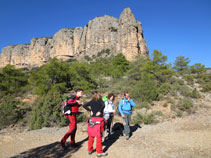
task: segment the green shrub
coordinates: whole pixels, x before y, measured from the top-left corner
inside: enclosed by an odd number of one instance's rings
[[[144,102],[142,103],[141,104],[142,108],[150,109],[151,108],[149,103],[148,102]]]
[[[0,96],[3,96],[8,94],[12,95],[16,94],[16,96],[23,94],[23,89],[27,86],[28,82],[28,77],[26,73],[21,69],[17,69],[13,66],[12,65],[8,65],[3,68],[2,69],[0,73]]]
[[[174,64],[173,70],[174,69],[179,72],[182,73],[186,72],[188,69],[188,65],[190,61],[189,58],[185,58],[184,56],[178,56],[175,61]]]
[[[60,62],[58,59],[54,58],[50,60],[50,63],[45,65],[35,72],[32,72],[29,79],[30,84],[34,87],[34,93],[39,95],[41,96],[46,94],[50,91],[55,91],[61,93],[63,93],[69,90],[81,88],[85,91],[89,91],[92,89],[96,88],[96,84],[92,78],[91,77],[87,67],[87,63],[80,62],[80,63],[76,61],[72,62],[70,66],[65,62]]]
[[[84,59],[88,61],[92,61],[92,58],[87,55],[86,56],[85,54]]]
[[[184,81],[180,79],[177,79],[176,82],[180,85],[185,85]]]
[[[170,90],[170,85],[168,83],[164,83],[164,85],[163,83],[159,89],[159,93],[164,94],[162,95],[166,95]]]
[[[191,95],[191,91],[187,86],[182,84],[182,85],[177,82],[173,83],[171,86],[170,93],[174,96],[178,96],[178,91],[180,95],[188,97]]]
[[[152,114],[155,115],[159,116],[163,116],[165,115],[161,112],[163,111],[153,111]]]
[[[192,75],[184,75],[185,78],[188,84],[193,84],[194,78],[194,76]]]
[[[86,122],[88,118],[88,116],[86,115],[87,114],[81,113],[77,115],[77,122]]]
[[[202,92],[211,92],[211,85],[205,85],[204,87],[203,85]]]
[[[179,110],[188,112],[189,114],[191,111],[192,106],[193,108],[193,104],[191,100],[185,99],[180,101],[179,101],[177,105],[177,106],[179,109]]]
[[[21,119],[23,118],[23,116],[21,112],[21,109],[17,107],[22,103],[13,97],[8,95],[8,96],[3,97],[1,101],[0,108],[0,114],[1,112],[0,119],[0,129],[5,127],[11,124],[13,124],[17,122]]]
[[[149,102],[154,101],[159,99],[159,94],[157,86],[155,81],[149,78],[145,78],[142,80],[138,81],[138,82],[135,86],[133,91],[132,92],[132,96],[136,99],[141,101],[145,101]]]
[[[175,104],[176,103],[174,99],[169,97],[168,96],[167,101],[168,103]]]
[[[155,120],[154,114],[144,115],[140,114],[142,113],[137,113],[133,118],[131,123],[136,124],[143,124],[141,123],[148,124],[152,124]]]
[[[143,108],[150,109],[150,107],[149,103],[144,101],[145,102],[142,102],[135,106],[135,109],[142,109]]]
[[[176,116],[178,117],[182,117],[183,114],[182,111],[178,111],[180,110],[176,111]]]
[[[165,103],[164,102],[163,107],[167,107],[168,105],[169,104]]]
[[[210,84],[211,84],[211,74],[199,74],[195,77],[197,78],[197,82],[203,85]]]
[[[190,96],[193,98],[200,98],[201,97],[199,93],[195,87],[194,89],[191,93]]]
[[[112,58],[111,57],[112,66],[110,70],[110,75],[115,78],[119,78],[123,76],[128,71],[129,67],[129,61],[127,61],[127,60],[123,54],[118,54],[118,55]]]
[[[200,64],[202,63],[197,63],[193,65],[190,67],[191,74],[192,73],[199,73],[197,74],[201,73],[206,72],[205,65]]]
[[[171,106],[171,110],[174,111],[177,109],[177,108],[175,104],[172,104]]]
[[[180,90],[181,95],[184,96],[188,97],[191,96],[191,90],[185,85],[183,86],[181,86],[179,90]]]
[[[129,82],[127,78],[122,78],[120,79],[113,79],[107,84],[108,86],[107,90],[115,94],[122,94],[126,91],[132,92],[133,88],[134,87],[130,86],[135,84],[132,80],[130,81]]]
[[[38,129],[43,127],[56,126],[60,126],[65,125],[65,121],[66,119],[61,112],[61,108],[60,105],[64,98],[59,93],[51,92],[50,92],[46,95],[44,95],[36,99],[34,107],[32,111],[32,116],[30,122],[30,129]]]
[[[111,53],[110,50],[111,49],[107,49],[105,50],[104,48],[103,50],[97,53],[97,57],[102,57],[105,53],[105,55],[109,55]]]

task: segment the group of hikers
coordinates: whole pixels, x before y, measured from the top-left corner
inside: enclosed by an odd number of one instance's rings
[[[115,111],[115,107],[113,103],[115,99],[115,95],[112,93],[108,94],[108,96],[104,98],[103,99],[100,93],[96,91],[93,94],[91,101],[87,102],[88,103],[83,104],[83,108],[90,112],[90,117],[87,122],[88,122],[88,153],[90,156],[93,152],[94,150],[93,145],[95,136],[96,138],[96,147],[97,157],[107,156],[107,153],[103,152],[102,141],[103,133],[106,131],[108,134],[107,138],[108,140],[111,134],[111,127],[112,121]],[[60,143],[63,148],[66,149],[65,143],[69,136],[70,136],[71,139],[70,144],[71,147],[76,147],[78,146],[75,141],[75,137],[77,128],[77,121],[76,116],[78,112],[79,107],[82,106],[80,99],[83,95],[83,89],[77,89],[76,94],[67,99],[66,100],[65,105],[63,108],[63,113],[67,119],[69,125],[69,129],[67,133],[65,134]],[[132,107],[135,107],[135,104],[131,98],[129,92],[125,92],[123,97],[120,101],[118,106],[118,110],[123,120],[123,125],[124,127],[123,134],[126,138],[127,141],[130,137],[130,127],[131,113]]]

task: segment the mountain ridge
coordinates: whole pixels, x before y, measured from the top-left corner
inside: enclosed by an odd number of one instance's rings
[[[29,44],[14,45],[10,45],[2,49],[2,51],[0,54],[0,67],[4,67],[8,64],[14,65],[16,68],[31,67],[39,67],[43,65],[48,62],[50,58],[56,57],[63,60],[67,60],[73,58],[83,60],[85,56],[92,56],[103,50],[109,49],[111,53],[115,55],[121,52],[126,58],[128,60],[132,61],[137,54],[141,54],[142,56],[146,56],[149,51],[145,40],[143,34],[142,24],[135,17],[132,12],[130,8],[125,8],[118,19],[109,15],[105,15],[100,17],[96,17],[88,22],[88,24],[83,27],[77,27],[73,29],[69,28],[64,28],[55,33],[52,37],[33,38]]]

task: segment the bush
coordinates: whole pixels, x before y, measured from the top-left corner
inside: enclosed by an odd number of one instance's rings
[[[168,83],[164,83],[164,85],[163,83],[159,89],[159,93],[163,94],[164,95],[168,94],[168,93],[170,90],[170,85]]]
[[[197,63],[193,65],[190,67],[191,74],[192,73],[199,73],[197,74],[201,73],[206,72],[205,65],[200,64],[202,63]]]
[[[210,84],[211,84],[211,74],[199,74],[195,77],[197,78],[197,82],[203,85]]]
[[[41,69],[36,72],[32,72],[30,77],[29,80],[30,84],[34,87],[34,93],[39,95],[41,96],[46,94],[50,91],[54,91],[56,92],[63,93],[69,90],[81,88],[85,91],[89,91],[94,88],[96,88],[96,84],[92,78],[90,77],[90,73],[88,72],[87,63],[72,62],[70,66],[65,62],[60,62],[58,59],[55,58],[51,59],[49,64],[44,65]]]
[[[129,79],[129,82],[127,78],[122,78],[120,79],[114,79],[108,83],[107,82],[108,88],[106,89],[110,91],[108,92],[111,92],[115,94],[121,94],[125,92],[126,91],[132,92],[133,88],[134,87],[130,86],[135,84],[134,82],[130,80]]]
[[[188,112],[189,114],[191,111],[192,106],[193,108],[193,104],[191,100],[185,99],[186,100],[182,100],[178,102],[177,106],[179,109],[179,110]]]
[[[171,106],[171,110],[174,111],[177,109],[177,108],[175,104],[172,104]]]
[[[167,100],[167,102],[172,104],[175,105],[175,100],[172,98],[168,97]]]
[[[43,127],[58,126],[66,125],[65,124],[65,118],[61,112],[61,108],[60,106],[61,102],[65,99],[59,93],[51,92],[48,93],[48,94],[37,98],[35,102],[34,109],[33,107],[32,113],[32,117],[30,121],[30,129],[39,129]]]
[[[34,87],[34,93],[37,94],[41,96],[47,94],[51,89],[53,87],[60,91],[60,92],[64,92],[68,90],[68,88],[72,88],[71,81],[71,77],[69,73],[68,72],[69,68],[68,64],[64,62],[64,63],[59,62],[59,60],[55,58],[51,59],[49,64],[47,64],[42,67],[37,71],[36,72],[32,72],[29,79],[30,84]]]
[[[165,115],[161,112],[163,111],[153,111],[152,114],[155,115],[159,116],[163,116]]]
[[[211,92],[211,85],[205,85],[204,87],[203,85],[202,92]]]
[[[103,50],[97,53],[97,57],[101,57],[105,55],[106,56],[110,54],[110,52],[111,54],[110,49],[106,49],[106,51],[104,48]]]
[[[176,116],[178,117],[182,117],[183,114],[182,111],[178,111],[180,110],[176,111]]]
[[[149,78],[145,78],[139,81],[138,82],[135,86],[133,91],[132,92],[132,97],[133,97],[138,100],[142,101],[146,101],[149,102],[154,101],[159,99],[159,95],[157,86],[155,81]]]
[[[118,55],[112,58],[111,60],[112,64],[112,68],[110,69],[111,71],[110,70],[110,75],[115,78],[119,78],[121,77],[128,71],[129,67],[129,60],[128,62],[123,54],[118,54]]]
[[[130,123],[137,124],[143,124],[141,123],[147,124],[151,124],[155,121],[154,114],[144,115],[140,114],[142,113],[137,113],[132,120],[132,122]]]
[[[191,93],[190,96],[193,98],[200,98],[201,97],[199,93],[195,87],[194,89]]]
[[[0,114],[1,112],[0,119],[0,129],[5,127],[11,124],[13,124],[17,122],[21,119],[22,119],[23,116],[21,115],[21,111],[18,107],[17,104],[18,106],[21,102],[15,99],[14,97],[10,96],[6,96],[2,98],[2,103],[0,105]]]
[[[142,102],[134,107],[136,108],[134,109],[142,109],[143,108],[150,109],[150,106],[148,102]]]
[[[175,61],[174,63],[174,67],[173,68],[177,71],[181,73],[186,72],[188,69],[188,65],[190,61],[189,58],[185,58],[184,56],[178,56]]]
[[[193,84],[194,78],[194,76],[192,75],[186,75],[184,76],[188,84]]]
[[[167,107],[168,105],[169,104],[165,103],[164,102],[163,107]]]
[[[24,70],[19,69],[15,69],[15,67],[11,65],[8,65],[4,67],[0,73],[0,96],[3,96],[8,94],[12,94],[12,95],[16,94],[16,96],[21,95],[25,86],[28,84],[28,76],[22,71]]]
[[[92,61],[92,58],[87,55],[86,56],[85,54],[84,59],[88,61]]]
[[[81,113],[77,115],[77,122],[86,122],[88,118],[88,116],[86,115],[87,114]]]
[[[173,83],[171,86],[170,93],[174,96],[178,96],[178,91],[180,95],[184,96],[189,97],[191,93],[191,91],[186,85],[180,84],[177,82]]]

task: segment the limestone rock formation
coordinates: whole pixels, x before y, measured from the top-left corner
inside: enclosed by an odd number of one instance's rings
[[[130,8],[125,8],[121,14],[119,19],[111,16],[106,15],[102,17],[97,17],[92,20],[90,20],[88,24],[82,28],[83,27],[77,27],[74,29],[65,28],[58,31],[55,35],[51,37],[33,38],[30,44],[8,46],[2,49],[2,53],[0,55],[0,68],[8,64],[14,65],[18,68],[25,67],[37,67],[41,66],[47,62],[51,58],[56,57],[64,60],[72,58],[80,59],[84,59],[85,56],[92,56],[103,50],[110,49],[111,53],[116,54],[121,52],[129,60],[133,60],[136,55],[140,54],[144,56],[148,54],[148,50],[143,34],[142,26],[140,22],[136,20]]]

